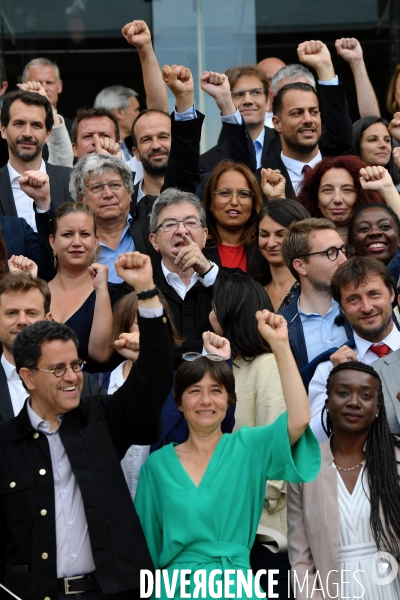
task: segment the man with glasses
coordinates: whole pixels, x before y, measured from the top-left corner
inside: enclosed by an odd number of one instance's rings
[[[22,379],[29,396],[18,416],[0,425],[0,475],[2,498],[0,509],[0,553],[2,560],[1,582],[16,596],[32,600],[80,598],[87,600],[131,600],[139,597],[140,569],[152,569],[152,563],[141,527],[119,462],[132,444],[146,445],[156,442],[161,432],[161,409],[172,383],[173,349],[171,331],[154,285],[150,258],[135,252],[119,257],[117,268],[122,277],[137,290],[139,307],[140,353],[125,382],[113,396],[101,395],[82,397],[82,375],[76,335],[67,325],[50,321],[40,321],[22,329],[12,346],[17,372]]]
[[[346,261],[347,249],[330,220],[311,218],[291,224],[287,235],[283,241],[281,250],[282,256],[287,266],[300,285],[290,305],[280,311],[288,323],[289,339],[294,356],[300,369],[321,353],[332,347],[338,347],[346,342],[353,333],[341,314],[338,302],[333,299],[330,286],[332,277],[337,268]]]

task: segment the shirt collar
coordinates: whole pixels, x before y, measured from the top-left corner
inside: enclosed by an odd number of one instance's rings
[[[255,144],[257,141],[263,148],[264,143],[265,133],[265,129],[264,126],[261,132],[257,138],[255,139],[253,143]]]
[[[322,156],[320,152],[318,152],[317,156],[313,158],[310,162],[306,163],[298,161],[294,159],[287,157],[281,151],[281,158],[283,162],[287,169],[295,173],[299,176],[303,176],[303,168],[306,164],[312,168],[322,160]]]
[[[179,279],[183,285],[184,285],[178,274],[171,272],[165,265],[163,260],[162,259],[161,264],[162,270],[167,283],[173,287],[172,281],[176,281]],[[195,282],[198,280],[199,276],[197,272],[194,272],[191,278],[191,282]]]
[[[299,306],[300,296],[297,302],[297,309],[299,314],[302,315],[307,316],[316,315],[325,317],[329,316],[334,312],[338,311],[339,309],[339,305],[337,301],[335,301],[332,297],[332,305],[325,315],[320,315],[320,313],[309,312],[307,313],[301,310]]]
[[[142,189],[143,181],[144,181],[143,178],[142,178],[139,183],[137,195],[137,199],[136,202],[138,203],[145,195]]]
[[[7,168],[9,173],[10,179],[11,183],[12,182],[17,178],[19,179],[22,175],[18,173],[11,165],[9,160],[7,163]],[[46,173],[46,166],[44,161],[42,158],[41,164],[39,170],[42,172]]]
[[[50,424],[37,414],[32,408],[30,402],[30,398],[28,398],[27,405],[27,410],[30,421],[32,426],[35,430],[44,429],[50,431]],[[57,420],[61,423],[63,415],[57,416]],[[52,434],[55,430],[51,432]]]
[[[399,332],[393,322],[393,327],[391,332],[389,333],[387,337],[380,342],[382,344],[386,344],[393,351],[397,351],[400,347],[400,332]],[[354,339],[355,341],[357,354],[360,361],[363,362],[366,353],[370,347],[373,342],[366,340],[362,338],[354,331]]]
[[[17,374],[15,365],[12,365],[5,357],[4,352],[1,357],[1,363],[3,367],[7,380],[20,380],[19,375]]]
[[[126,360],[119,365],[111,372],[109,384],[109,388],[117,387],[118,389],[122,386],[125,381],[123,374],[123,369],[127,361]]]

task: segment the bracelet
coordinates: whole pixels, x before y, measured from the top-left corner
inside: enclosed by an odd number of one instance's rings
[[[201,274],[200,275],[201,278],[203,278],[212,270],[215,265],[215,263],[209,260],[210,267],[205,273]]]
[[[159,294],[159,288],[155,287],[149,290],[136,293],[138,301],[139,300],[145,300],[154,297]]]

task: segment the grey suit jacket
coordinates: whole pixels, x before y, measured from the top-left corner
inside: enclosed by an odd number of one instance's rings
[[[400,349],[399,349],[380,359],[372,363],[372,367],[377,371],[381,378],[386,411],[391,433],[400,434],[400,402],[397,398],[397,395],[400,390]]]
[[[55,208],[68,201],[73,201],[69,191],[69,182],[70,174],[72,169],[68,167],[57,166],[46,163],[47,174],[49,174],[51,199]],[[17,213],[10,181],[7,164],[0,169],[0,214],[7,216],[18,216]]]
[[[10,419],[14,418],[14,414],[10,395],[5,372],[0,361],[0,424]],[[106,390],[102,388],[100,384],[88,373],[83,372],[83,385],[81,394],[81,398],[98,394],[106,395],[107,394]]]

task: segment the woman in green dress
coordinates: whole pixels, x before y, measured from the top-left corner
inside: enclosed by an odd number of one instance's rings
[[[265,310],[257,312],[258,327],[261,335],[269,344],[275,354],[287,409],[273,424],[264,427],[242,428],[234,434],[222,434],[220,426],[229,404],[235,401],[235,385],[232,371],[225,362],[215,362],[206,357],[182,364],[177,372],[174,385],[175,401],[187,420],[190,434],[186,443],[168,445],[150,456],[141,471],[135,504],[155,567],[164,570],[156,575],[153,596],[162,598],[203,597],[257,598],[254,587],[258,585],[251,572],[249,559],[264,501],[266,479],[282,479],[293,482],[311,481],[317,476],[320,466],[320,452],[318,442],[308,427],[310,412],[307,396],[289,346],[286,322],[283,317]],[[226,358],[228,341],[209,333],[209,341],[215,352]]]

